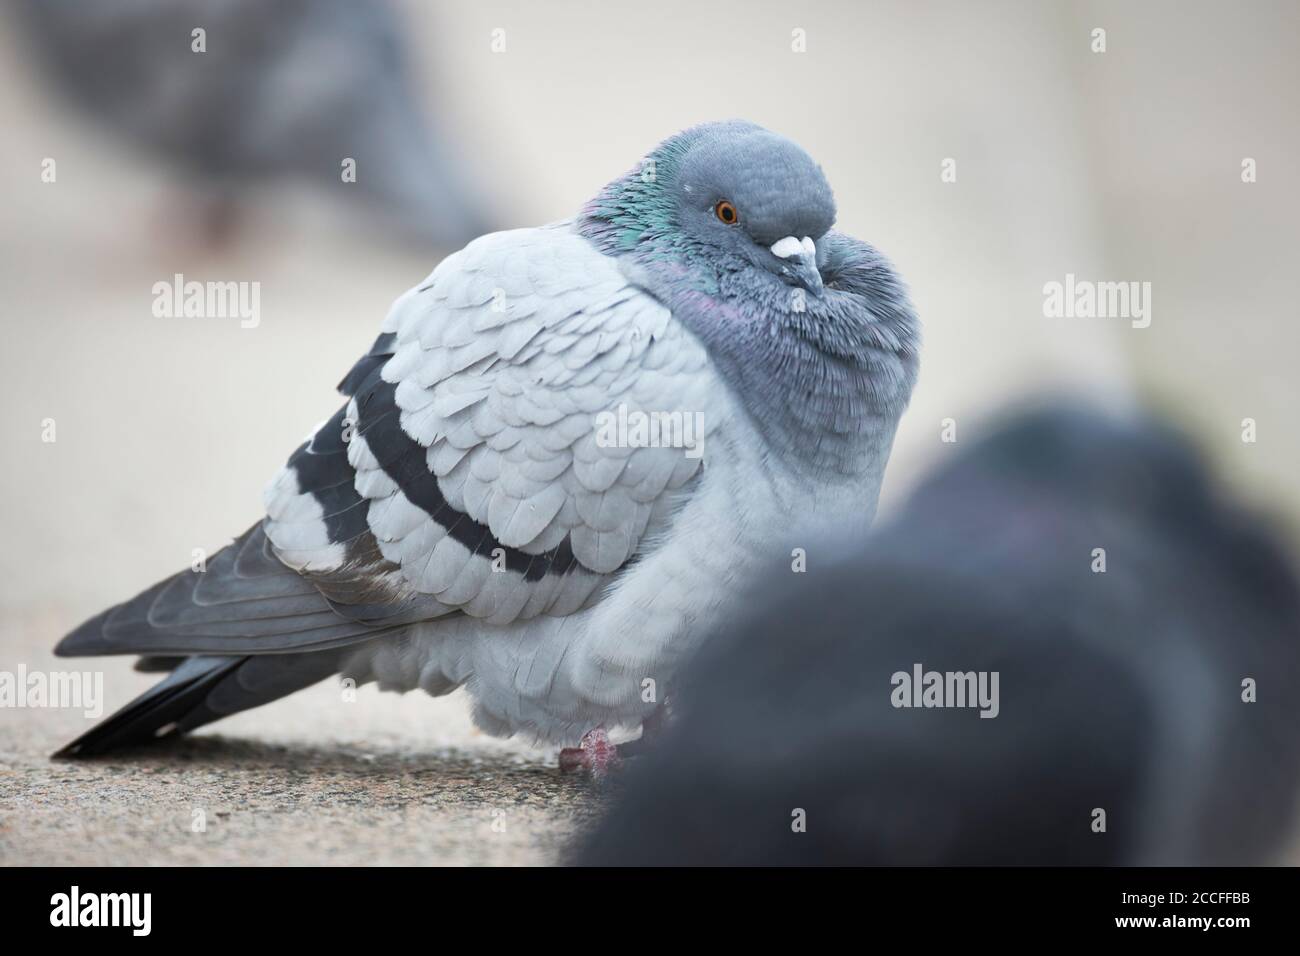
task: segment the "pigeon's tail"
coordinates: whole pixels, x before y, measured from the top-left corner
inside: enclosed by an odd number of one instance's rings
[[[255,707],[313,684],[339,671],[340,651],[324,651],[312,653],[234,657],[193,656],[181,662],[169,676],[53,755],[57,758],[83,758],[179,735],[239,711]]]
[[[277,559],[260,524],[208,559],[204,568],[187,570],[94,617],[65,637],[55,649],[59,656],[141,654],[138,669],[148,672],[172,671],[164,680],[64,749],[58,756],[87,756],[186,731],[299,690],[337,672],[348,649],[391,630],[388,622],[369,623],[346,618],[306,579]]]

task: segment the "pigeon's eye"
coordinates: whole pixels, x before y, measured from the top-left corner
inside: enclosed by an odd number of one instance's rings
[[[726,224],[732,225],[738,222],[738,213],[734,205],[730,201],[722,200],[715,205],[714,211],[717,218]]]

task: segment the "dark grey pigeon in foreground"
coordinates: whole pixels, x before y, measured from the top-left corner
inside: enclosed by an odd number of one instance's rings
[[[342,382],[343,404],[294,454],[266,491],[266,518],[196,572],[185,571],[84,624],[58,646],[63,655],[129,654],[185,659],[165,681],[67,749],[80,756],[183,731],[278,697],[335,673],[391,689],[442,694],[465,685],[479,725],[493,733],[584,745],[567,759],[600,772],[617,758],[605,731],[633,730],[656,712],[696,642],[729,618],[734,599],[763,563],[791,551],[790,528],[809,517],[864,530],[872,519],[895,431],[918,371],[918,326],[903,284],[873,247],[833,229],[835,202],[822,170],[799,145],[750,123],[709,123],[671,137],[597,195],[572,221],[481,236],[395,302],[377,340]]]
[[[1277,860],[1295,807],[1300,748],[1300,614],[1297,581],[1270,530],[1223,500],[1189,446],[1156,424],[1112,422],[1080,411],[1038,412],[1002,430],[939,471],[866,548],[809,547],[807,573],[774,572],[743,615],[711,642],[685,678],[681,719],[625,781],[626,791],[577,858],[584,864],[1243,864]],[[945,675],[941,694],[927,672]]]
[[[214,225],[254,188],[279,180],[301,181],[368,202],[413,239],[453,248],[490,229],[490,216],[455,146],[416,100],[406,62],[402,25],[388,3],[341,0],[61,0],[18,0],[34,54],[63,94],[86,115],[147,153],[161,157],[186,174],[206,197]],[[343,185],[343,160],[355,160],[355,183]],[[204,53],[193,50],[193,30],[204,29]]]

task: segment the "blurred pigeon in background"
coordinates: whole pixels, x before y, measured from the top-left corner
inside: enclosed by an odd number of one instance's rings
[[[1108,420],[1082,411],[1044,409],[1020,419],[944,466],[867,546],[809,549],[807,574],[774,571],[746,613],[709,644],[683,678],[680,715],[658,748],[625,775],[625,793],[576,858],[593,865],[702,864],[1240,864],[1266,862],[1281,850],[1295,804],[1300,746],[1300,594],[1291,567],[1269,530],[1221,499],[1190,447],[1162,425]],[[944,703],[967,706],[926,707],[916,675],[944,674]],[[998,681],[948,680],[947,673],[998,675]]]
[[[446,260],[393,306],[378,338],[340,385],[348,400],[293,456],[266,494],[267,517],[197,571],[185,571],[85,623],[58,646],[60,655],[140,654],[173,673],[64,751],[84,756],[194,727],[295,691],[334,673],[401,691],[469,689],[477,723],[488,731],[580,746],[563,755],[567,765],[602,771],[619,758],[605,730],[636,727],[659,710],[682,658],[729,615],[736,594],[761,564],[791,552],[790,527],[801,517],[864,530],[871,522],[895,431],[917,375],[917,321],[899,277],[873,247],[833,230],[835,203],[821,168],[797,145],[751,123],[710,123],[671,137],[625,175],[606,186],[572,221],[484,236]]]
[[[365,201],[411,239],[451,249],[492,228],[489,211],[450,141],[416,101],[404,56],[401,24],[388,3],[333,0],[118,0],[106,4],[91,0],[18,0],[38,58],[62,92],[87,115],[141,149],[160,156],[187,175],[204,196],[205,228],[214,240],[224,237],[238,211],[238,201],[258,186],[284,179],[299,180]],[[344,185],[344,160],[355,160],[355,182]],[[203,53],[193,50],[195,29],[205,30]]]

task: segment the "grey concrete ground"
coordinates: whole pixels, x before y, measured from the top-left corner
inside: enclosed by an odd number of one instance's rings
[[[486,737],[472,728],[464,700],[458,696],[436,700],[422,694],[400,697],[361,687],[354,702],[345,702],[338,687],[327,682],[253,713],[240,715],[183,740],[95,761],[50,761],[48,755],[92,723],[78,710],[0,708],[0,865],[300,864],[305,865],[542,865],[559,861],[569,840],[598,809],[605,792],[557,770],[555,752]],[[60,614],[43,614],[6,622],[0,670],[14,671],[20,661],[30,670],[103,669],[107,713],[157,678],[132,672],[126,659],[93,662],[58,660],[48,653],[55,639],[74,622]]]

